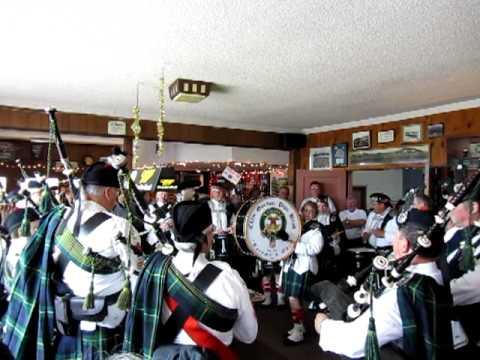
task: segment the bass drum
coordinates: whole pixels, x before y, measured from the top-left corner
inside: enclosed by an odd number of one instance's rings
[[[290,245],[292,241],[298,240],[301,235],[301,224],[299,216],[293,204],[277,197],[265,197],[252,201],[248,201],[243,204],[238,211],[235,218],[235,238],[240,251],[245,255],[254,256],[266,261],[274,262],[278,261],[292,253],[293,249]]]

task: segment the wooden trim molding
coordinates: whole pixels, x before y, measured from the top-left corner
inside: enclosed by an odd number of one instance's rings
[[[251,147],[268,149],[289,150],[285,140],[286,134],[215,127],[210,126],[192,125],[177,123],[164,123],[165,133],[164,140],[180,142],[232,146]],[[67,133],[84,135],[109,136],[107,132],[108,121],[120,119],[112,117],[88,114],[70,113],[58,111],[57,115],[59,127],[62,133]],[[47,116],[43,110],[0,106],[0,129],[9,129],[39,131],[48,131],[48,123]],[[142,127],[141,140],[157,140],[156,122],[144,120],[140,123]],[[131,124],[133,119],[124,119],[127,123],[127,138],[132,138]]]

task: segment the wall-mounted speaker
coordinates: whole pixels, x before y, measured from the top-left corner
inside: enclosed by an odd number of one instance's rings
[[[307,137],[305,134],[293,133],[283,133],[282,136],[283,148],[287,150],[298,149],[305,147],[307,142]]]

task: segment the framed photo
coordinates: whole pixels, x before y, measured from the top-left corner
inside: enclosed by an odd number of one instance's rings
[[[422,140],[422,125],[420,124],[413,124],[411,125],[407,125],[403,126],[403,142],[406,143],[418,142]]]
[[[429,139],[443,136],[444,132],[444,124],[442,123],[435,123],[437,124],[432,124],[428,125],[428,131],[427,129],[428,137]]]
[[[480,143],[471,143],[469,147],[469,153],[470,157],[475,158],[480,158]]]
[[[328,147],[314,148],[310,148],[310,170],[320,170],[329,169],[332,167],[331,162],[331,149],[332,149],[329,145]]]
[[[365,149],[369,149],[371,145],[370,132],[371,131],[360,131],[352,134],[352,149],[354,150]]]
[[[348,145],[347,143],[343,143],[341,144],[337,144],[333,145],[332,150],[332,166],[335,167],[346,167],[348,164]]]
[[[377,135],[377,142],[380,144],[385,143],[389,143],[394,141],[395,135],[395,130],[391,129],[393,130],[381,131],[379,131]]]
[[[375,165],[397,164],[428,163],[430,155],[429,145],[412,145],[395,148],[377,149],[352,152],[350,155],[350,164],[353,165],[362,165],[361,166],[374,164]]]

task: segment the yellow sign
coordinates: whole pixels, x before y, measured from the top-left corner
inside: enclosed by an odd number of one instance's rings
[[[171,186],[175,183],[175,179],[161,179],[160,182],[162,187],[166,187]]]
[[[148,182],[152,177],[155,173],[156,169],[154,168],[152,169],[146,169],[142,171],[140,180],[140,184],[144,184]]]

